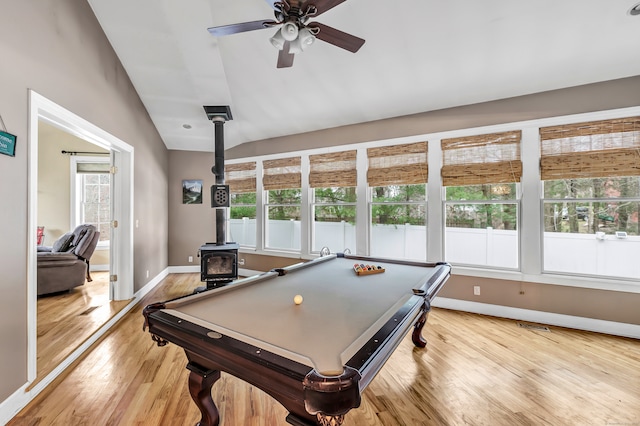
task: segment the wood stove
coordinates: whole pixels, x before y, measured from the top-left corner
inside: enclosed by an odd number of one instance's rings
[[[224,184],[224,139],[223,126],[226,121],[232,119],[230,108],[226,106],[204,106],[205,112],[214,125],[215,133],[215,163],[211,170],[216,178],[216,184],[211,187],[211,207],[216,209],[216,238],[215,243],[210,242],[204,244],[200,247],[199,254],[201,261],[201,281],[206,282],[206,288],[200,287],[195,291],[202,291],[222,286],[238,278],[238,253],[239,245],[234,242],[226,242],[227,209],[229,205],[229,187]]]
[[[215,243],[206,243],[200,247],[201,271],[201,281],[206,282],[208,288],[214,288],[228,283],[238,278],[238,253],[239,245],[235,243],[226,243],[222,245],[218,245]]]

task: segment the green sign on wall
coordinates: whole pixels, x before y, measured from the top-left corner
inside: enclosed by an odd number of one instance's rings
[[[15,156],[15,152],[16,136],[5,132],[0,130],[0,153],[11,156]]]

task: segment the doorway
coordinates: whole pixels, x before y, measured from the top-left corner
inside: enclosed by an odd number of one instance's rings
[[[39,124],[43,123],[89,143],[97,149],[109,154],[110,163],[116,173],[112,174],[111,193],[111,218],[114,224],[109,230],[110,237],[107,278],[109,283],[104,287],[110,301],[121,301],[133,298],[133,147],[35,92],[30,90],[29,137],[29,244],[30,254],[28,262],[28,380],[32,383],[37,380],[39,386],[45,386],[67,366],[71,364],[89,345],[91,339],[85,340],[83,344],[74,349],[46,376],[47,380],[39,376],[37,362],[38,355],[37,334],[38,327],[37,272],[37,260],[36,251],[38,219],[38,176]]]

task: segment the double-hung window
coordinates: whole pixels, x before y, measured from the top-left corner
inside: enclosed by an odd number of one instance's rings
[[[309,186],[313,189],[312,206],[312,252],[318,252],[326,246],[332,253],[341,252],[347,247],[352,253],[356,253],[356,186],[357,182],[356,163],[357,150],[352,150],[335,153],[309,155]]]
[[[522,172],[522,163],[520,157],[521,131],[506,132],[442,140],[443,166],[441,171],[445,193],[445,259],[450,262],[463,265],[494,267],[513,269],[519,268],[519,250],[518,217],[519,203],[518,190]]]
[[[640,117],[625,118],[540,128],[541,150],[541,177],[544,186],[543,199],[544,232],[543,237],[544,271],[609,277],[636,278],[640,275],[640,233],[638,217],[640,213]]]
[[[110,219],[111,215],[110,208],[110,187],[111,179],[109,159],[100,157],[72,157],[72,171],[75,175],[73,191],[75,195],[75,209],[73,216],[73,228],[82,224],[93,224],[100,233],[99,247],[108,247],[110,239]]]
[[[368,165],[367,178],[370,194],[370,220],[369,233],[370,255],[375,256],[426,261],[426,186],[428,174],[427,153],[427,142],[372,148],[367,149]]]
[[[242,246],[251,247],[256,247],[256,166],[256,162],[245,162],[247,163],[229,164],[225,164],[225,182],[230,188],[230,204],[229,227],[230,241],[236,242]]]
[[[263,161],[263,188],[265,192],[265,247],[272,249],[292,250],[301,251],[301,156],[289,158]]]

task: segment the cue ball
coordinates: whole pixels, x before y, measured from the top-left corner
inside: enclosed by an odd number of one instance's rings
[[[300,305],[303,301],[303,297],[301,295],[298,295],[294,296],[293,300],[296,305]]]

